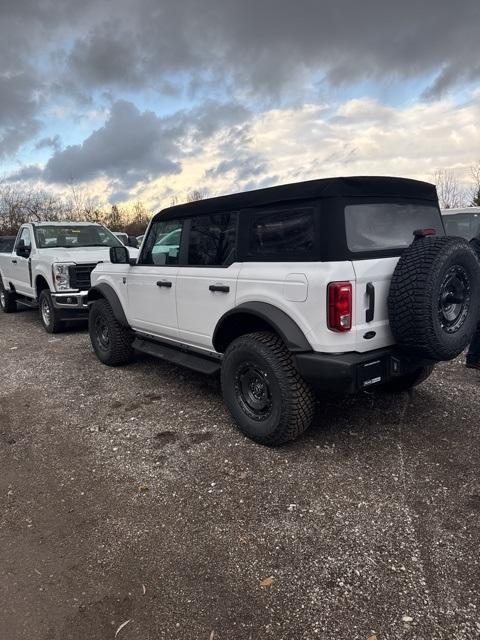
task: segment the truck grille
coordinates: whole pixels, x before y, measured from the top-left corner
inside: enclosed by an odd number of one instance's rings
[[[92,264],[85,264],[73,265],[69,267],[70,285],[71,289],[87,290],[91,287],[91,273],[93,269],[97,266],[97,262]]]

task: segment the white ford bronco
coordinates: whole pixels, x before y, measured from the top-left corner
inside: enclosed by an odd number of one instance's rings
[[[90,337],[96,354],[104,364],[115,366],[130,362],[135,349],[209,374],[220,370],[224,401],[241,431],[258,442],[272,446],[293,439],[306,429],[313,419],[315,390],[351,392],[378,387],[398,392],[419,384],[431,373],[435,362],[456,358],[472,337],[480,311],[480,267],[465,239],[446,237],[434,185],[400,178],[355,177],[318,180],[215,198],[167,208],[152,219],[137,259],[130,257],[126,247],[111,248],[111,262],[99,264],[92,273],[92,287],[88,294]]]
[[[91,223],[64,222],[60,223],[45,222],[41,223],[25,224],[21,226],[11,251],[0,253],[0,308],[8,314],[17,310],[17,304],[33,307],[39,306],[41,320],[47,332],[54,333],[63,329],[65,321],[88,317],[88,308],[86,302],[86,296],[90,286],[90,274],[98,262],[109,260],[109,251],[111,247],[122,247],[122,243],[104,226]]]

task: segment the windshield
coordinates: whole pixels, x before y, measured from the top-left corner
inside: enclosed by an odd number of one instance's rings
[[[54,225],[50,226],[35,227],[35,236],[38,248],[68,248],[91,247],[104,247],[123,246],[121,242],[109,231],[103,227],[95,225],[81,225],[77,226],[71,225]]]
[[[477,237],[480,233],[480,214],[476,213],[466,213],[460,214],[444,215],[443,219],[447,234],[453,236],[457,236],[462,237],[470,241],[472,238]]]
[[[413,232],[418,229],[435,229],[438,235],[445,235],[438,206],[412,203],[371,203],[350,205],[345,207],[345,219],[348,248],[353,252],[366,252],[380,250],[392,250],[405,248],[413,242]]]

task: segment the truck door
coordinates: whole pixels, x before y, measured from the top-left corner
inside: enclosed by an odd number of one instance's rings
[[[31,296],[33,288],[32,281],[31,263],[32,241],[32,234],[30,228],[25,226],[20,231],[17,238],[11,258],[10,273],[10,281],[13,285],[17,293],[25,295]]]
[[[236,290],[240,264],[234,261],[237,213],[213,213],[209,215],[192,217],[189,221],[187,235],[188,242],[185,259],[186,265],[179,267],[177,279],[177,304],[179,335],[180,341],[196,346],[213,350],[212,337],[217,323],[223,314],[235,306]]]
[[[176,298],[177,276],[181,242],[184,224],[184,220],[157,220],[150,228],[137,264],[131,268],[127,277],[128,299],[128,318],[132,327],[136,330],[160,337],[174,339],[178,338],[178,328]]]

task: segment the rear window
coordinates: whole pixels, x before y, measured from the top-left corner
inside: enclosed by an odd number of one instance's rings
[[[290,209],[286,210],[271,210],[267,212],[261,212],[252,214],[249,227],[248,250],[249,255],[267,258],[280,257],[281,259],[308,258],[315,255],[315,234],[314,215],[312,209]]]
[[[436,206],[432,205],[409,203],[371,203],[369,204],[353,204],[345,207],[345,214],[346,234],[348,247],[351,252],[365,252],[383,250],[403,249],[410,245],[413,239],[413,232],[418,229],[434,228],[438,235],[444,235],[444,231],[439,210]]]

